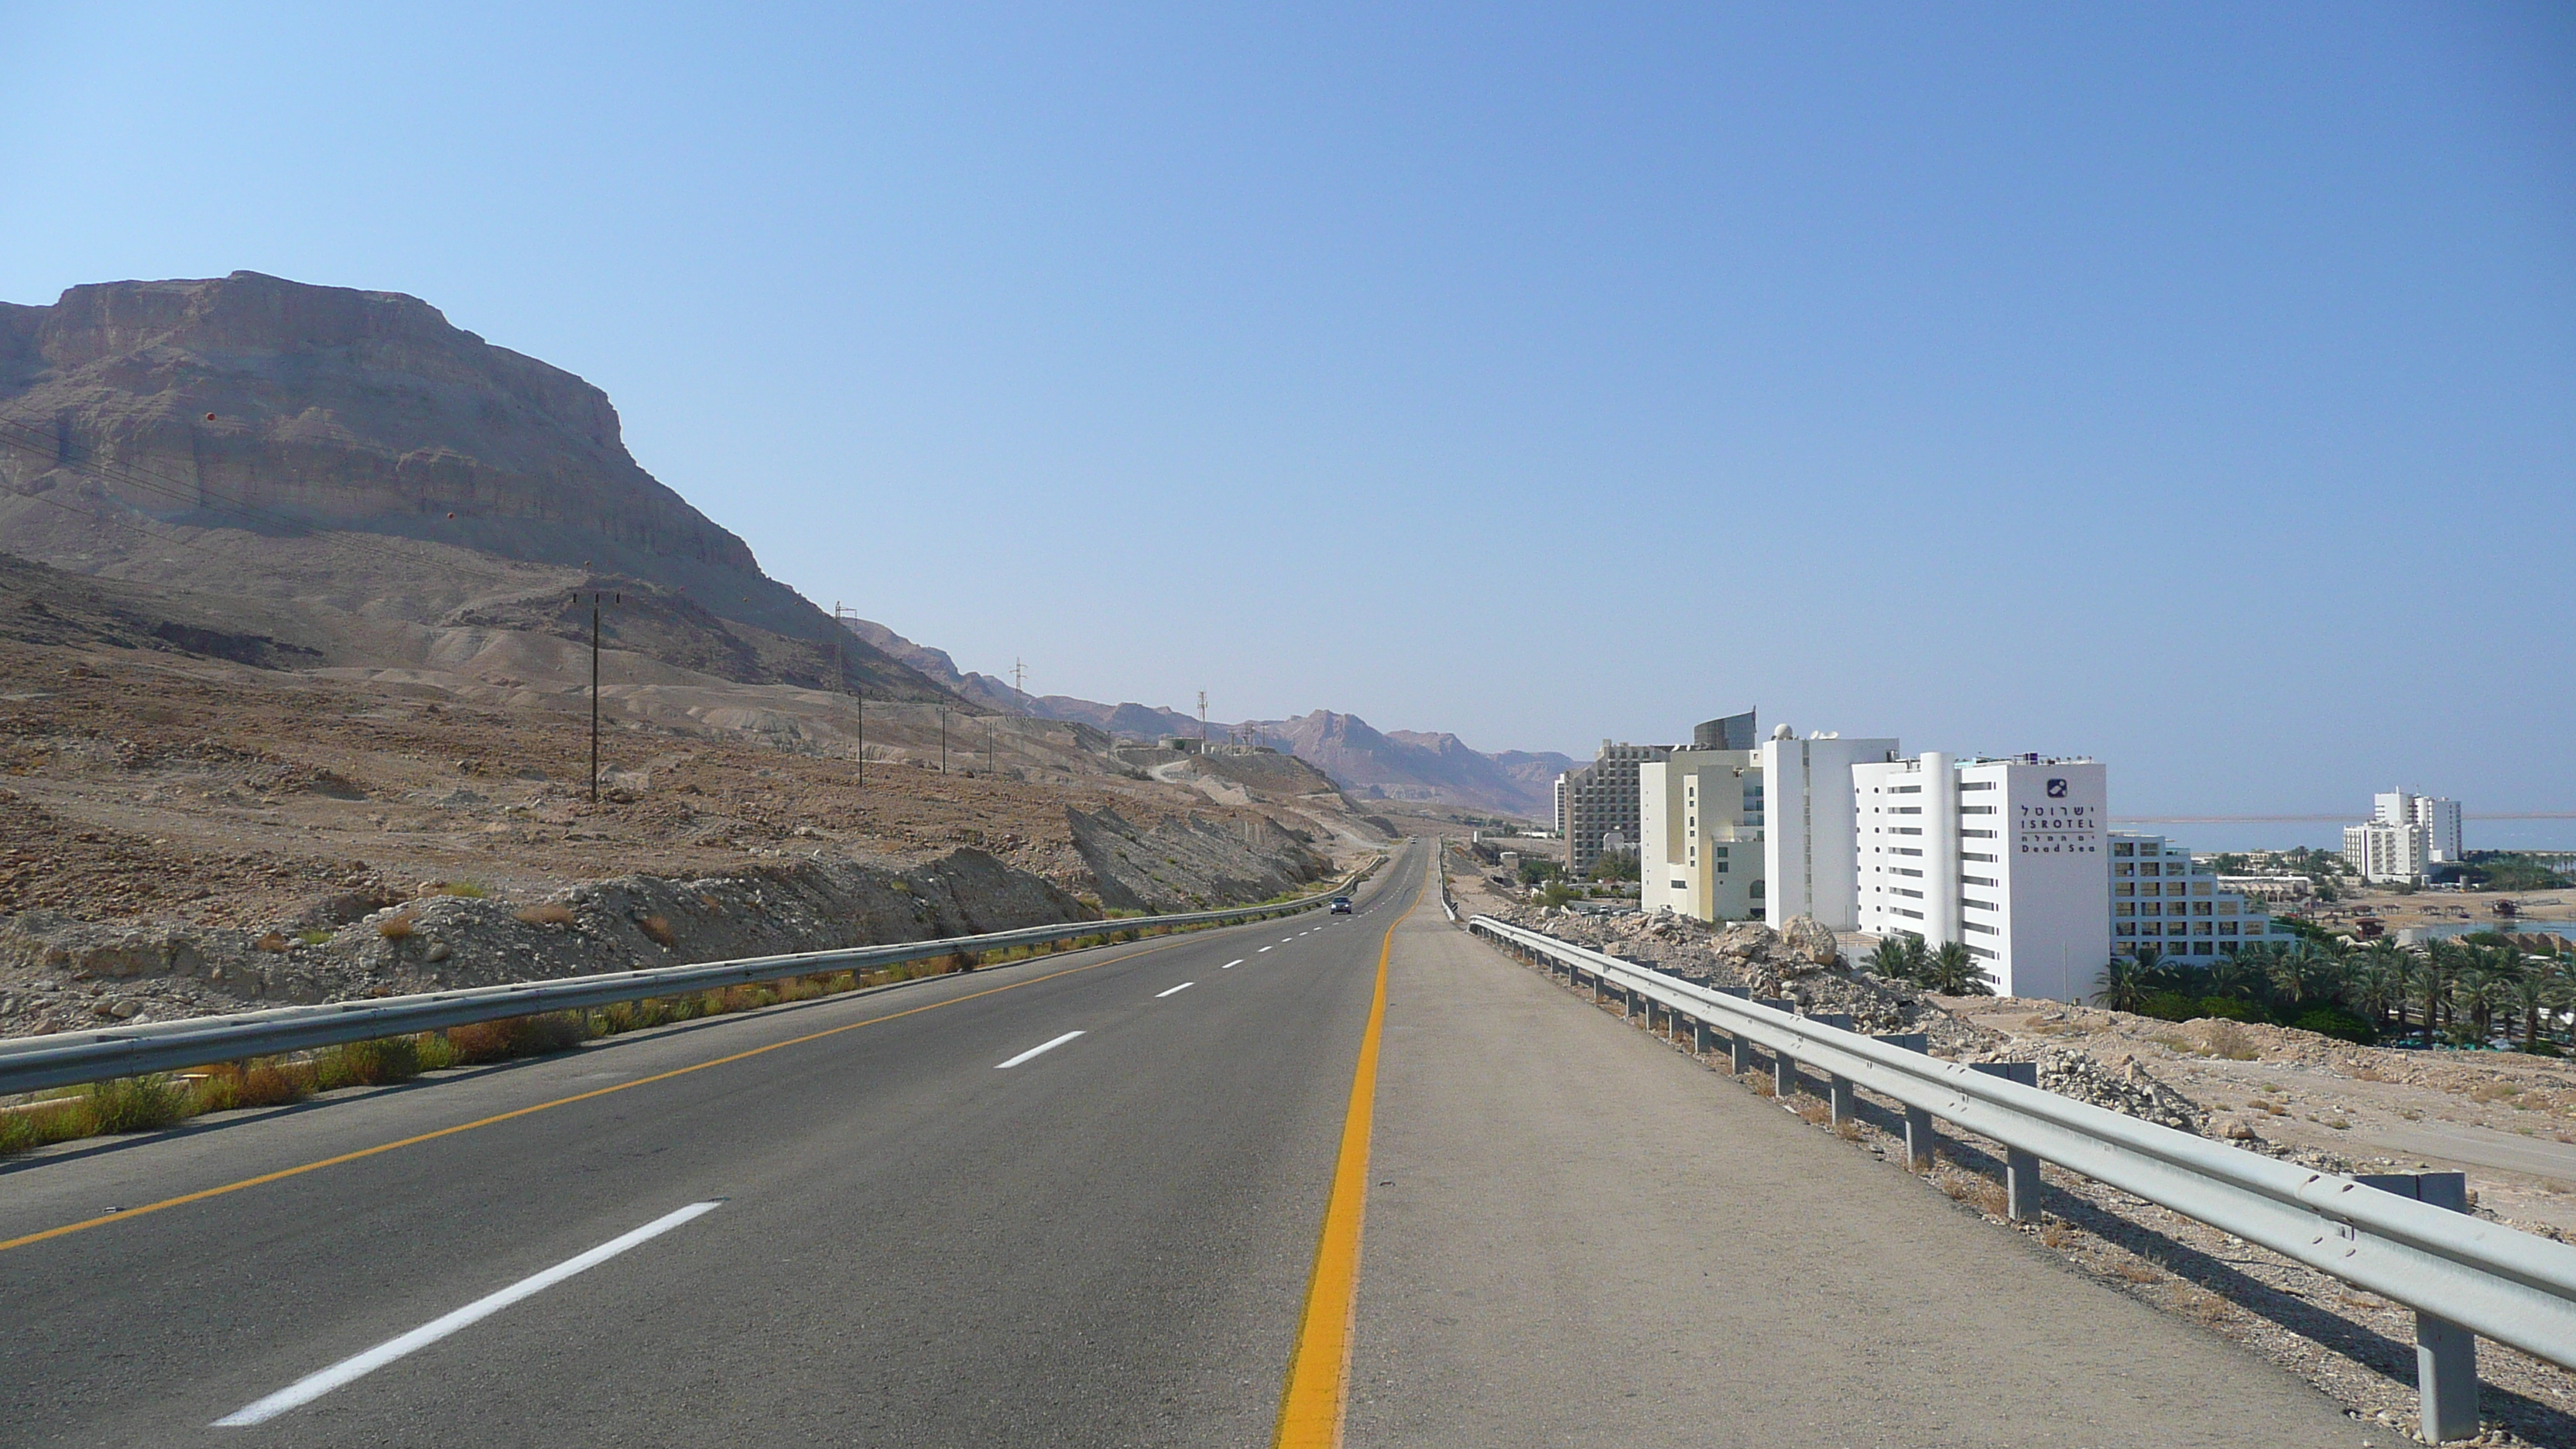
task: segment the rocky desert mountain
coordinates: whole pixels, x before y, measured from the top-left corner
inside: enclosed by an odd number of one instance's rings
[[[1552,782],[1576,762],[1557,752],[1478,752],[1448,732],[1378,731],[1358,716],[1319,709],[1296,719],[1208,725],[1217,739],[1242,730],[1317,767],[1343,789],[1360,796],[1444,803],[1546,820],[1553,811]],[[1148,740],[1166,735],[1197,736],[1202,722],[1180,711],[1128,703],[1112,705],[1065,695],[1031,696],[987,674],[960,671],[947,652],[915,643],[882,624],[855,619],[846,626],[865,642],[959,695],[997,709],[1035,718],[1079,722],[1125,739]]]
[[[1451,733],[1378,732],[1357,715],[1318,710],[1295,719],[1246,723],[1321,769],[1357,797],[1446,802],[1544,820],[1553,815],[1553,779],[1575,762],[1554,752],[1488,754],[1471,749]]]
[[[762,573],[747,546],[636,465],[605,395],[579,378],[466,333],[413,297],[301,285],[244,271],[222,279],[81,286],[50,307],[0,307],[0,1034],[673,960],[941,935],[1124,910],[1181,910],[1291,892],[1370,858],[1400,829],[1358,809],[1318,772],[1279,754],[1208,760],[1128,747],[1087,722],[1014,713],[918,645],[891,656]],[[590,689],[590,594],[606,594],[599,690]],[[602,719],[597,786],[590,770],[594,698]]]
[[[430,304],[400,294],[315,286],[242,271],[219,279],[76,286],[50,307],[0,305],[0,531],[11,554],[126,587],[164,591],[164,610],[188,630],[268,636],[330,667],[423,669],[482,679],[556,675],[586,664],[588,615],[569,600],[597,589],[624,596],[602,623],[610,644],[690,679],[852,690],[887,699],[966,703],[906,666],[836,634],[827,615],[761,571],[750,549],[634,462],[607,395],[578,377],[454,327]]]

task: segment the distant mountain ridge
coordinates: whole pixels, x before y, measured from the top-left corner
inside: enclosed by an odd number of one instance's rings
[[[1253,733],[1318,767],[1354,796],[1428,800],[1543,819],[1553,813],[1552,781],[1577,762],[1557,752],[1479,752],[1448,732],[1379,731],[1356,715],[1320,710],[1293,719],[1207,724],[1210,735],[1220,738],[1236,730]],[[945,651],[915,643],[881,624],[857,619],[845,625],[867,644],[961,696],[996,709],[1042,718],[1081,722],[1130,739],[1147,740],[1168,735],[1198,736],[1200,720],[1175,710],[1132,703],[1107,704],[1070,696],[1028,694],[986,674],[960,671]]]

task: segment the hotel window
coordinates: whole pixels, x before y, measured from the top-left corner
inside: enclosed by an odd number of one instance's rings
[[[2134,876],[2137,868],[2132,864],[2115,864],[2114,875],[2118,878],[2129,878]]]
[[[2114,889],[2115,896],[2125,898],[2133,897],[2136,893],[2137,888],[2134,883],[2123,882],[2115,884]]]
[[[2132,917],[2136,912],[2136,907],[2133,903],[2125,902],[2115,902],[2114,907],[2115,916],[2122,917]]]

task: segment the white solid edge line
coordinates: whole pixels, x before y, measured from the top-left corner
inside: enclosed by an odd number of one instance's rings
[[[1275,948],[1271,946],[1266,945],[1258,949],[1257,954],[1267,952]]]
[[[214,1422],[211,1427],[241,1427],[257,1425],[307,1403],[506,1308],[717,1208],[721,1202],[709,1201],[689,1205],[357,1355],[327,1367]]]
[[[1194,982],[1184,982],[1164,991],[1156,993],[1156,998],[1160,999],[1174,994],[1195,984]]]
[[[1083,1030],[1074,1030],[997,1064],[996,1069],[1005,1069],[1016,1066],[1068,1042],[1084,1034]]]
[[[1224,964],[1220,969],[1230,969],[1236,965],[1245,964],[1242,958],[1237,959]]]

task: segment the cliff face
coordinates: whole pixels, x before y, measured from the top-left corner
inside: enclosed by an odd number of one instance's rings
[[[624,597],[603,622],[606,643],[718,680],[828,688],[899,700],[958,701],[954,693],[835,629],[811,602],[761,572],[748,546],[647,473],[627,452],[608,396],[581,378],[454,327],[430,304],[399,294],[314,286],[239,271],[223,279],[112,283],[72,288],[50,307],[0,305],[0,550],[119,587],[114,608],[72,597],[64,578],[30,575],[26,588],[97,624],[97,641],[130,635],[150,613],[152,638],[267,637],[299,646],[260,654],[331,666],[422,667],[512,655],[508,673],[552,669],[544,642],[587,639],[570,596],[599,590]]]
[[[135,509],[173,520],[242,506],[342,528],[376,523],[489,551],[568,564],[585,560],[570,535],[590,535],[614,547],[733,571],[758,572],[749,548],[643,470],[624,449],[617,414],[604,393],[581,378],[453,327],[437,309],[410,296],[299,284],[247,271],[214,280],[109,283],[71,288],[54,306],[0,308],[0,417],[46,433],[63,461],[91,459],[121,476],[108,490]],[[22,448],[0,449],[0,483],[35,492],[54,465]],[[508,523],[546,525],[535,536]]]

